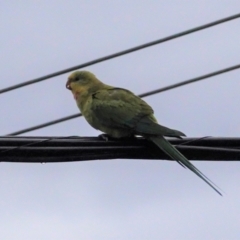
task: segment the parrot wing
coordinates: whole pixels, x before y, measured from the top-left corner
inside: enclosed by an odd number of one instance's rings
[[[106,125],[118,128],[132,129],[138,134],[143,135],[145,134],[170,136],[174,137],[185,136],[182,132],[175,130],[159,125],[153,115],[154,111],[148,104],[139,97],[135,95],[131,92],[125,89],[119,88],[110,88],[104,89],[98,91],[92,95],[93,100],[92,105],[94,112],[104,123]]]
[[[118,88],[101,89],[92,95],[92,105],[93,111],[99,118],[106,125],[118,128],[133,129],[136,134],[142,135],[152,141],[163,151],[173,159],[177,161],[181,165],[188,168],[215,190],[219,194],[221,195],[220,191],[216,188],[219,188],[212,182],[192,164],[174,147],[162,136],[176,136],[174,137],[185,136],[182,132],[175,130],[167,128],[158,124],[157,124],[156,120],[153,115],[153,111],[151,107],[144,101],[140,98],[129,91],[124,89]]]

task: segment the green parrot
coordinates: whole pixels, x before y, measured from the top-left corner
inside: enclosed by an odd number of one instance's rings
[[[210,186],[219,194],[222,195],[215,184],[212,182],[202,173],[184,156],[164,138],[164,136],[173,137],[177,137],[186,136],[182,132],[159,125],[153,114],[153,109],[144,101],[130,91],[125,89],[107,85],[102,82],[93,74],[87,71],[76,71],[70,75],[66,84],[66,88],[72,91],[78,107],[87,121],[92,127],[105,133],[113,138],[119,138],[130,137],[136,135],[140,135],[153,142],[164,152],[170,157],[178,162],[192,171]]]

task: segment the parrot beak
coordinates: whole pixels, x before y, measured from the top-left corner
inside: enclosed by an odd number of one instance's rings
[[[66,88],[69,90],[73,90],[72,89],[70,85],[70,80],[69,78],[66,84]]]

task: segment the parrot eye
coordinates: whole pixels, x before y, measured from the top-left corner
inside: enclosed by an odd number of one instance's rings
[[[73,82],[75,82],[79,80],[79,77],[75,77],[72,81]]]

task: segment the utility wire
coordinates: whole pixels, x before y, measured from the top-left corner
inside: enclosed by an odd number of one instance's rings
[[[60,123],[66,121],[79,117],[83,116],[82,115],[81,113],[76,113],[78,114],[69,115],[69,116],[58,119],[51,121],[38,125],[21,130],[5,135],[8,136],[15,136],[25,133],[29,132],[46,127]]]
[[[143,138],[138,138],[123,140],[112,140],[106,141],[96,137],[64,137],[62,138],[54,137],[0,137],[0,162],[61,162],[80,161],[104,159],[156,159],[172,160],[153,143]],[[193,138],[185,138],[183,139],[169,139],[170,143],[172,144],[190,160],[213,161],[240,161],[240,138],[209,138],[205,139]],[[190,142],[190,145],[183,143]]]
[[[202,80],[218,75],[231,71],[235,70],[239,68],[240,68],[240,64],[233,66],[223,69],[213,72],[200,76],[174,84],[161,88],[151,91],[138,95],[140,97],[145,97],[156,94],[162,92],[166,91],[179,87],[196,82]],[[69,115],[69,116],[58,119],[51,121],[38,125],[28,128],[18,131],[8,134],[6,135],[9,136],[14,136],[25,133],[42,128],[56,124],[62,122],[66,121],[82,116],[82,114],[78,113],[77,114]]]
[[[0,90],[0,94],[10,91],[32,84],[55,77],[68,72],[92,65],[108,60],[127,54],[158,44],[171,40],[190,34],[207,28],[211,27],[236,19],[240,17],[240,13],[235,15],[234,15],[214,21],[210,23],[199,26],[188,30],[171,35],[151,42],[134,47],[109,55],[90,61],[79,65],[62,70],[54,73],[50,74],[31,80],[14,85]]]

